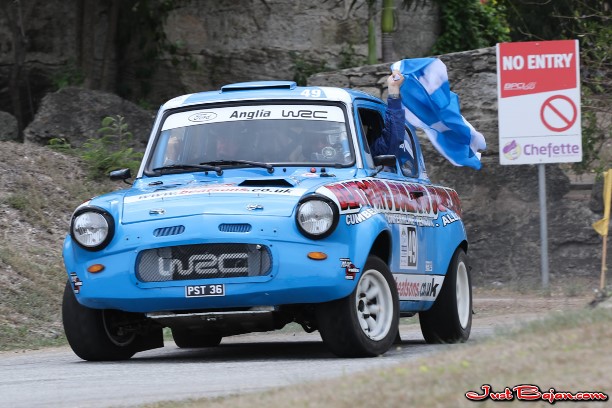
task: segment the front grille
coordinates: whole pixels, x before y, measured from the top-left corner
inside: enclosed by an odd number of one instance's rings
[[[155,237],[166,236],[176,235],[181,234],[185,231],[185,227],[182,225],[178,225],[180,226],[166,227],[162,228],[158,228],[154,230],[153,234]]]
[[[268,275],[271,271],[272,261],[269,249],[262,245],[252,244],[227,243],[223,244],[207,244],[176,246],[145,250],[139,254],[136,266],[136,277],[143,282],[155,282],[194,279],[202,279],[263,276]]]
[[[219,230],[223,232],[238,232],[243,233],[250,232],[252,228],[250,224],[228,224],[224,223],[219,225]]]

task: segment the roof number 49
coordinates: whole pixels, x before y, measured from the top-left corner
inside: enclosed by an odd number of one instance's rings
[[[317,98],[321,97],[321,90],[319,89],[306,89],[301,92],[301,94],[302,96],[307,97],[312,97]]]

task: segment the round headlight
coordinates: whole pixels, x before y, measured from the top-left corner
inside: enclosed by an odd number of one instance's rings
[[[336,226],[338,221],[338,211],[336,205],[326,198],[313,196],[313,197],[305,200],[300,203],[298,207],[296,217],[297,225],[301,232],[306,236],[313,239],[318,239],[323,238],[332,233]]]
[[[105,247],[111,241],[114,228],[112,217],[107,213],[101,210],[88,208],[78,211],[73,218],[71,228],[71,232],[72,236],[79,245],[86,249],[93,250],[99,250]]]

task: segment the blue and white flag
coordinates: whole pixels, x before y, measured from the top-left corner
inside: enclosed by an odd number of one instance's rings
[[[400,90],[406,121],[411,125],[424,131],[436,149],[454,165],[471,167],[475,169],[481,169],[480,155],[479,150],[483,150],[487,147],[484,137],[461,115],[458,96],[450,90],[446,67],[442,61],[436,58],[402,59],[391,66],[392,71],[400,71],[405,78]]]

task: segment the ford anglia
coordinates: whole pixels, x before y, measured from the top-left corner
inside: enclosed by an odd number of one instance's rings
[[[178,348],[217,347],[224,337],[252,332],[276,330],[295,322],[308,332],[318,330],[325,345],[338,357],[376,356],[385,353],[399,336],[399,319],[417,314],[426,343],[462,342],[469,338],[472,315],[472,291],[467,255],[468,246],[458,194],[452,189],[429,182],[418,138],[406,126],[404,146],[408,159],[401,164],[394,155],[372,156],[369,145],[383,130],[386,105],[380,100],[360,91],[326,87],[300,87],[290,81],[265,81],[226,85],[219,90],[180,96],[165,103],[157,114],[143,160],[130,188],[92,198],[75,209],[62,252],[68,277],[62,307],[65,334],[72,349],[81,359],[97,361],[130,359],[136,352],[164,346],[163,329],[168,327]],[[111,178],[124,181],[133,178],[127,169],[111,172]]]

